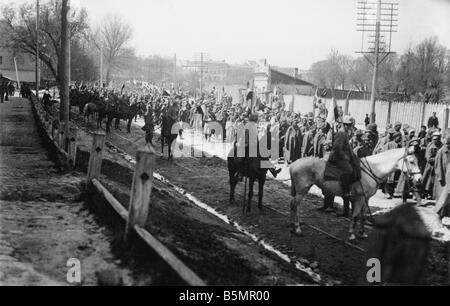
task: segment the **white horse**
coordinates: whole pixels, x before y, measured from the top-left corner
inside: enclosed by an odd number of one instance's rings
[[[376,155],[365,157],[360,160],[361,166],[361,179],[353,184],[350,190],[353,196],[349,199],[352,203],[353,211],[350,227],[350,240],[356,239],[354,232],[358,215],[361,219],[361,233],[365,239],[367,237],[364,233],[364,210],[368,205],[368,201],[376,192],[380,183],[396,170],[400,170],[413,177],[413,181],[417,182],[421,179],[421,175],[417,160],[414,154],[414,147],[408,148],[394,149]],[[342,196],[342,191],[340,182],[336,181],[324,181],[324,174],[326,161],[312,157],[297,160],[297,161],[290,166],[290,173],[293,199],[291,202],[291,219],[294,233],[301,234],[299,222],[300,218],[298,207],[309,190],[314,185],[318,186],[322,191],[325,196]]]

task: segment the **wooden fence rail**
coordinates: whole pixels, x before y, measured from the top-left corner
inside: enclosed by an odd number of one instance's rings
[[[127,212],[120,202],[99,182],[105,139],[105,134],[102,132],[97,132],[93,134],[91,153],[89,161],[87,179],[92,185],[113,208],[126,223],[125,232],[125,240],[133,229],[139,237],[145,241],[149,247],[157,253],[188,285],[195,286],[205,286],[204,281],[199,277],[167,248],[144,228],[147,223],[150,210],[150,199],[153,182],[154,152],[152,148],[147,146],[137,152],[135,169],[130,196],[129,211]]]
[[[188,285],[195,286],[206,286],[205,282],[179,259],[166,247],[146,230],[144,228],[150,212],[150,199],[153,182],[154,152],[152,148],[147,146],[137,152],[137,161],[133,181],[130,200],[129,211],[128,213],[120,202],[99,182],[106,134],[100,130],[92,134],[93,140],[88,167],[87,180],[106,200],[126,223],[125,231],[127,236],[131,229],[172,268]],[[64,129],[61,124],[55,125],[55,120],[52,115],[45,110],[41,103],[37,100],[35,95],[32,95],[31,102],[40,126],[59,153],[64,156],[71,167],[74,167],[76,160],[76,154],[77,146],[76,142],[77,132],[75,128],[70,129],[70,135],[64,135]]]
[[[43,106],[34,94],[32,94],[30,99],[35,113],[38,119],[38,123],[44,133],[49,141],[51,142],[58,152],[60,154],[64,157],[66,164],[66,168],[73,169],[75,166],[76,161],[77,143],[77,132],[76,128],[72,127],[71,129],[71,135],[64,135],[64,130],[62,122],[56,125],[54,124],[60,122],[54,118],[50,113],[45,110]]]

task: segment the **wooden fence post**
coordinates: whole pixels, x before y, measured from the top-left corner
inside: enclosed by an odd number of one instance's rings
[[[390,124],[391,122],[391,116],[392,102],[390,99],[388,102],[388,106],[387,117],[386,124]]]
[[[100,131],[93,132],[93,140],[90,155],[88,167],[87,180],[89,183],[93,178],[98,179],[100,175],[103,152],[103,148],[106,134]]]
[[[147,221],[149,211],[150,199],[153,182],[154,156],[155,151],[148,145],[138,151],[136,157],[136,164],[133,178],[130,201],[128,218],[125,233],[125,238],[126,240],[130,230],[135,224],[144,227]]]
[[[426,104],[425,102],[421,102],[424,104],[422,104],[421,115],[421,125],[425,125],[425,110]]]
[[[58,126],[54,127],[54,128],[52,132],[52,136],[56,143],[58,144],[59,138],[58,139],[59,131]]]
[[[71,129],[70,127],[70,136],[68,139],[68,154],[69,158],[68,159],[68,163],[70,168],[74,168],[76,163],[76,159],[77,145],[76,141],[77,135],[77,129],[72,127]]]
[[[449,114],[449,110],[447,106],[444,111],[444,131],[447,130],[448,126]]]
[[[53,123],[52,119],[49,119],[49,122],[47,128],[47,132],[50,138],[53,140]]]
[[[58,137],[58,145],[63,151],[64,149],[65,138],[64,131],[64,123],[61,123],[60,126]]]

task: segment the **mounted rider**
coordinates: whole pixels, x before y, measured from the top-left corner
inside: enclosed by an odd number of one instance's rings
[[[350,191],[351,185],[361,178],[361,173],[359,161],[355,155],[350,145],[350,140],[353,135],[355,127],[354,128],[355,119],[349,116],[344,116],[341,128],[339,129],[334,138],[334,141],[331,153],[326,165],[324,176],[325,180],[336,180],[340,181],[344,197],[348,197],[351,196]]]
[[[265,160],[261,158],[260,159],[259,148],[258,130],[257,126],[258,120],[258,115],[254,113],[249,116],[248,124],[246,124],[241,128],[244,128],[244,133],[237,133],[240,135],[239,139],[236,139],[235,144],[234,156],[239,158],[241,156],[237,156],[238,148],[240,146],[244,146],[245,157],[242,157],[242,166],[239,170],[237,174],[238,180],[242,180],[243,176],[249,176],[250,170],[251,158],[257,158],[261,160]],[[277,170],[274,164],[269,170],[275,178],[281,172],[281,168]],[[256,144],[256,157],[251,157],[250,154],[250,143]],[[250,140],[250,136],[257,137],[256,142]],[[271,131],[267,131],[269,136]]]

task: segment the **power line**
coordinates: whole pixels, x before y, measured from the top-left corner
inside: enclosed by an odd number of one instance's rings
[[[395,53],[391,51],[392,39],[392,33],[397,32],[398,26],[398,2],[383,2],[379,0],[376,2],[358,1],[357,24],[357,31],[362,32],[361,43],[361,50],[356,52],[362,54],[373,67],[373,71],[371,97],[371,123],[375,123],[376,119],[375,109],[376,91],[379,66],[389,55]],[[375,18],[367,18],[367,16],[375,16]],[[374,55],[372,59],[367,55]],[[384,41],[388,37],[388,42]],[[385,35],[380,33],[386,33]]]

